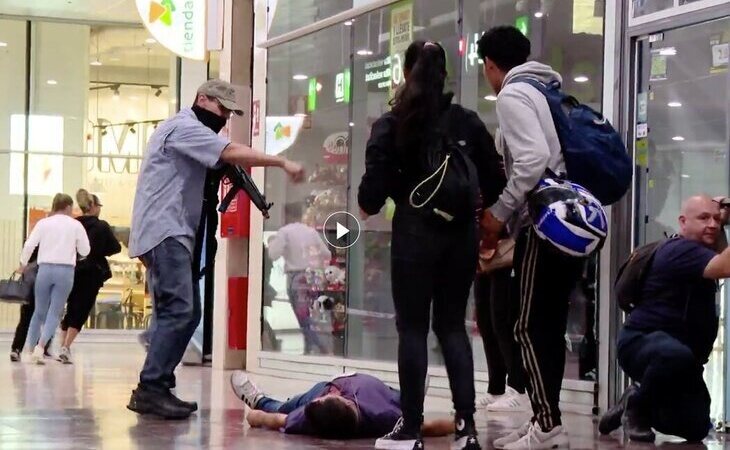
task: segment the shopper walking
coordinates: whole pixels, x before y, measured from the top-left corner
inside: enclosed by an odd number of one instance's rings
[[[89,240],[83,226],[72,217],[73,199],[68,195],[58,193],[53,199],[51,216],[38,221],[22,249],[19,272],[24,270],[34,250],[38,247],[38,262],[39,266],[34,288],[35,296],[35,309],[30,323],[26,345],[29,351],[32,351],[31,360],[37,364],[43,364],[44,348],[53,336],[59,324],[63,310],[74,282],[74,270],[78,256],[85,257],[90,253]]]
[[[197,286],[198,274],[193,271],[193,257],[196,233],[201,219],[206,171],[222,162],[250,166],[274,166],[284,169],[295,182],[302,181],[304,173],[302,166],[280,157],[259,152],[218,135],[232,113],[243,114],[235,100],[235,90],[229,83],[218,80],[210,80],[199,87],[193,107],[182,110],[172,118],[160,124],[150,138],[139,176],[133,210],[129,250],[130,257],[139,257],[147,268],[147,278],[153,298],[154,316],[148,351],[137,389],[133,391],[128,408],[140,414],[149,414],[171,419],[185,419],[198,408],[196,403],[183,402],[169,390],[175,387],[175,371],[201,318],[200,292]]]
[[[67,303],[66,315],[61,323],[63,334],[60,352],[58,357],[61,362],[68,364],[72,363],[70,350],[73,343],[82,328],[95,304],[100,289],[105,281],[111,278],[112,274],[106,258],[120,252],[121,246],[108,223],[99,219],[102,205],[97,196],[81,188],[76,195],[77,203],[84,214],[76,219],[82,224],[88,236],[90,244],[90,252],[87,258],[80,260],[76,267],[73,287]]]
[[[480,449],[474,422],[475,398],[472,351],[465,325],[467,300],[477,267],[478,241],[476,218],[480,193],[486,202],[494,201],[506,180],[491,137],[476,113],[450,103],[454,94],[443,92],[446,78],[446,53],[438,43],[418,41],[410,44],[405,56],[405,83],[398,91],[392,103],[393,109],[374,123],[366,152],[366,170],[359,189],[359,203],[363,218],[378,213],[389,196],[396,202],[391,251],[392,263],[392,288],[399,339],[398,362],[403,417],[390,432],[375,443],[377,449],[404,449],[423,448],[420,429],[423,422],[423,406],[428,360],[427,339],[433,302],[433,329],[443,351],[455,409],[456,436],[452,449]]]
[[[568,440],[562,426],[559,404],[565,361],[565,336],[570,294],[580,278],[584,264],[584,259],[567,255],[554,248],[536,234],[528,214],[527,197],[549,170],[556,174],[565,174],[565,164],[560,142],[546,98],[537,88],[521,80],[528,78],[546,84],[562,81],[561,76],[547,65],[527,61],[531,44],[528,38],[515,27],[501,26],[487,31],[478,42],[478,52],[484,63],[484,75],[498,97],[496,107],[501,133],[498,145],[504,149],[508,182],[498,201],[485,211],[482,221],[487,244],[493,243],[506,227],[517,237],[514,259],[520,302],[520,314],[514,331],[521,346],[524,365],[528,376],[529,391],[534,417],[517,430],[493,443],[495,447],[513,450],[536,450],[568,446]]]

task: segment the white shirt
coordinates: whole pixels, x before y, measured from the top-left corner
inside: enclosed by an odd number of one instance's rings
[[[42,264],[60,264],[76,266],[77,254],[83,257],[87,256],[91,250],[87,234],[82,224],[78,221],[64,214],[55,214],[39,221],[35,226],[24,246],[21,255],[21,265],[26,266],[35,248],[39,247],[37,263]]]
[[[331,258],[331,252],[316,230],[302,223],[287,224],[279,230],[269,245],[268,253],[273,262],[283,256],[285,260],[285,272],[292,272],[323,268]]]

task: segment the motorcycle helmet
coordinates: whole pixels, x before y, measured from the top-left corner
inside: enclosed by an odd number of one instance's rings
[[[566,254],[577,257],[586,257],[601,249],[607,236],[608,226],[606,215],[602,205],[591,193],[581,186],[575,183],[557,178],[543,178],[528,198],[528,207],[535,231],[540,238],[548,242],[557,249]]]

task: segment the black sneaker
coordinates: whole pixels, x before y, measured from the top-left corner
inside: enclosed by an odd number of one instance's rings
[[[395,425],[392,431],[376,441],[374,449],[379,450],[424,450],[424,445],[420,434],[420,430],[417,432],[410,432],[405,429],[403,418],[400,418]]]
[[[608,434],[617,429],[621,426],[622,417],[629,399],[638,393],[638,387],[634,384],[627,387],[619,401],[602,416],[599,422],[598,429],[601,434],[604,435]]]
[[[655,434],[651,428],[647,415],[643,413],[640,409],[631,405],[631,402],[627,402],[627,406],[623,413],[621,420],[625,436],[632,441],[639,442],[653,443],[656,437]]]
[[[452,442],[451,450],[481,450],[481,447],[478,442],[476,429],[473,417],[469,418],[457,418],[455,420],[455,438],[453,444]]]
[[[174,402],[188,409],[192,412],[196,412],[198,410],[198,406],[197,402],[189,402],[182,400],[175,395],[176,394],[171,391],[167,391],[170,397],[173,401]]]
[[[15,350],[12,350],[10,353],[10,361],[13,362],[20,362],[20,352]]]
[[[130,401],[127,407],[130,410],[142,415],[151,415],[160,417],[164,419],[176,420],[185,419],[189,417],[191,413],[190,409],[183,406],[173,400],[169,393],[145,389],[138,387],[132,394]]]

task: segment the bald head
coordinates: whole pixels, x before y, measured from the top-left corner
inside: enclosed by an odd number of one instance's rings
[[[707,195],[697,195],[689,198],[683,203],[679,219],[680,231],[680,235],[687,239],[698,241],[709,247],[715,247],[719,235],[721,219],[720,212],[720,205]]]

